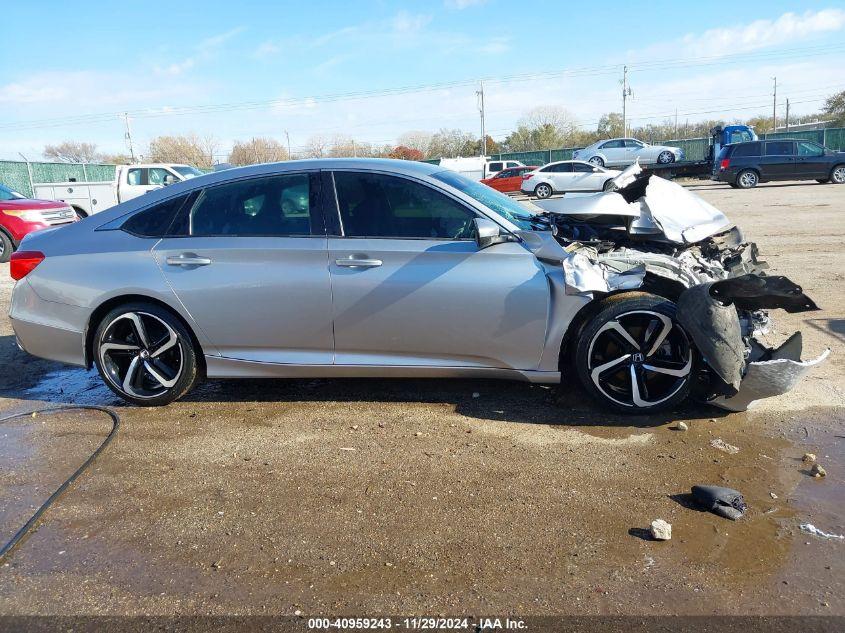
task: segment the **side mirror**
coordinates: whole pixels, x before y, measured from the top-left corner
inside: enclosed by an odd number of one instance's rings
[[[177,181],[176,177],[171,174],[167,174],[164,179],[164,186],[175,184]]]
[[[512,241],[513,237],[507,234],[503,235],[498,224],[486,218],[474,218],[475,237],[478,248],[482,250],[495,244]]]

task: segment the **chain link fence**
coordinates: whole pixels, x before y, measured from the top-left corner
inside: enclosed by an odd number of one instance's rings
[[[106,164],[84,164],[16,161],[0,161],[0,183],[26,196],[33,196],[32,183],[82,182],[106,182],[114,180],[116,171],[116,165]]]

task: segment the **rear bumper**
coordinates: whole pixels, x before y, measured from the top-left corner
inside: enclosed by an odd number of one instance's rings
[[[47,359],[85,367],[85,328],[89,314],[87,309],[44,300],[38,296],[26,278],[16,284],[13,291],[9,316],[19,347],[32,355]]]

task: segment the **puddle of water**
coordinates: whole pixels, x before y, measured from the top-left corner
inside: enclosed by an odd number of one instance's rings
[[[55,370],[46,374],[32,387],[26,389],[24,393],[27,399],[33,399],[51,403],[98,404],[121,403],[102,381],[96,370],[89,370],[74,367]]]

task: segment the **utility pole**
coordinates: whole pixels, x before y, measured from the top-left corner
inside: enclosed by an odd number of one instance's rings
[[[773,108],[772,127],[772,131],[775,132],[776,130],[776,107],[777,85],[777,77],[772,77],[774,83],[773,88]]]
[[[288,153],[288,160],[292,159],[290,140],[290,136],[289,135],[288,130],[284,130],[285,136],[286,136]]]
[[[787,98],[786,101],[786,109],[785,128],[787,133],[789,132],[790,120],[789,115],[790,107],[789,98]]]
[[[623,87],[622,91],[623,105],[623,136],[627,136],[627,99],[632,93],[627,80],[628,69],[626,64],[623,68]]]
[[[677,139],[678,135],[678,110],[676,106],[675,111],[675,136]]]
[[[127,143],[131,158],[132,162],[135,163],[135,157],[131,134],[130,121],[129,117],[128,112],[124,112],[125,130],[125,139]]]
[[[357,157],[356,150],[355,142],[354,139],[351,139],[351,141],[353,157]]]
[[[480,82],[479,89],[476,94],[479,100],[478,106],[480,115],[481,131],[481,141],[480,146],[481,152],[481,156],[483,160],[482,173],[484,178],[487,178],[486,165],[486,152],[487,148],[486,143],[485,114],[484,93],[483,82]]]

